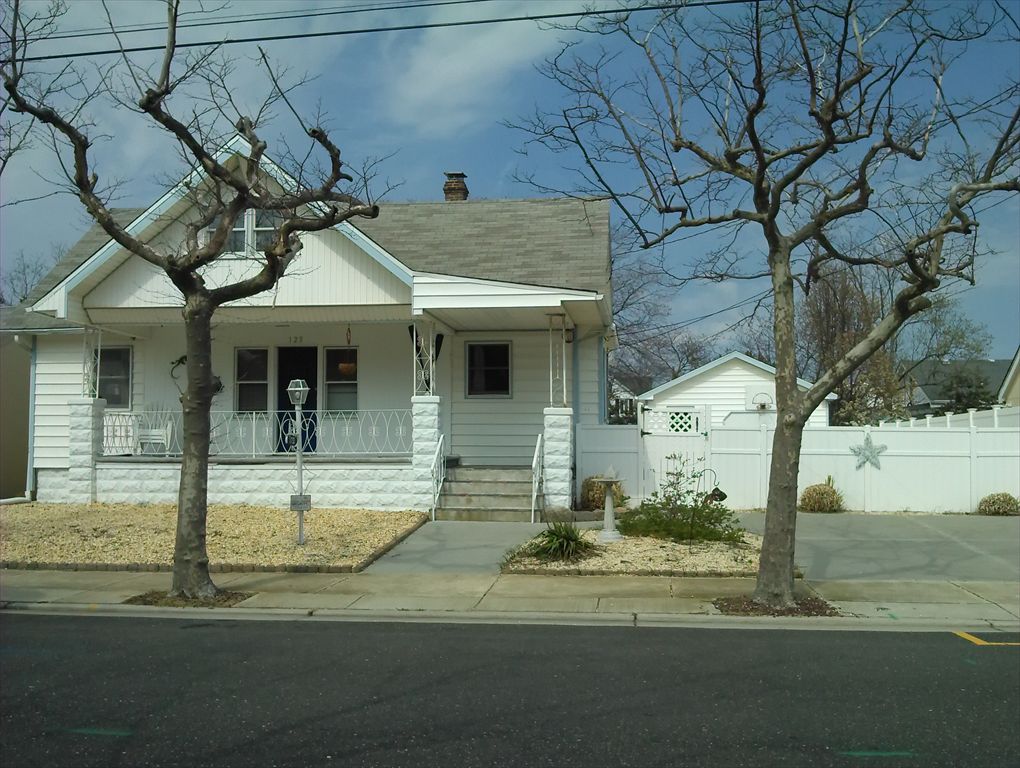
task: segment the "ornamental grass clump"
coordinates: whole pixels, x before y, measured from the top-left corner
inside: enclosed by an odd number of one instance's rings
[[[617,528],[626,536],[644,536],[680,542],[703,541],[721,541],[735,543],[743,541],[743,532],[731,511],[701,489],[704,472],[693,470],[681,456],[668,456],[674,463],[674,468],[666,473],[666,478],[661,489],[653,493],[636,508],[620,515]]]
[[[1007,492],[988,494],[980,500],[977,508],[976,513],[982,515],[991,515],[995,516],[1006,515],[1011,516],[1020,515],[1020,499]]]
[[[554,522],[549,524],[548,528],[526,545],[526,551],[521,553],[533,556],[540,560],[550,560],[571,561],[579,559],[595,550],[594,543],[584,538],[581,530],[571,522]]]
[[[812,485],[805,488],[801,495],[798,507],[801,511],[823,513],[836,513],[844,511],[844,500],[842,495],[835,487],[831,475],[826,478],[825,483]]]

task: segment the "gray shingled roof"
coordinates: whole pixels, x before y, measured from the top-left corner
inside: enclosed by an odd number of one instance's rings
[[[379,219],[355,219],[350,222],[394,257],[412,270],[543,286],[603,292],[608,289],[610,277],[609,250],[609,201],[566,199],[496,200],[381,204]],[[55,329],[80,327],[68,322],[24,311],[70,274],[110,239],[98,224],[93,226],[35,287],[21,306],[0,308],[0,330],[11,332],[35,329]],[[117,221],[124,226],[146,210],[142,208],[123,208],[112,211]]]
[[[609,249],[609,202],[604,200],[562,199],[504,200],[381,204],[378,219],[355,218],[350,222],[394,257],[413,270],[458,276],[590,291],[607,291],[610,278]]]
[[[38,313],[30,313],[26,309],[41,298],[110,240],[109,237],[99,224],[94,224],[37,284],[20,305],[0,308],[0,331],[11,332],[40,329],[53,330],[78,328],[82,326],[64,320],[60,320]],[[122,226],[126,225],[143,213],[147,209],[141,208],[118,208],[112,210],[113,218]]]
[[[920,363],[910,372],[910,377],[922,391],[926,400],[914,397],[917,405],[926,402],[934,404],[944,404],[950,400],[950,393],[949,389],[953,376],[963,373],[968,373],[977,377],[983,384],[985,391],[994,396],[998,393],[1011,365],[1012,359],[970,359],[946,361],[927,360]]]

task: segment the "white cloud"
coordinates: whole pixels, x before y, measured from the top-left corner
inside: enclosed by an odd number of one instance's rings
[[[490,125],[505,114],[506,110],[500,106],[512,90],[514,78],[559,49],[562,32],[541,28],[533,21],[480,26],[434,29],[418,33],[406,48],[397,47],[411,33],[403,33],[386,41],[383,48],[386,76],[382,78],[383,92],[379,94],[380,105],[388,119],[401,128],[411,128],[422,138],[442,139]],[[572,7],[559,2],[552,5],[529,2],[498,5],[498,14],[504,16],[541,13],[546,8],[561,12]]]

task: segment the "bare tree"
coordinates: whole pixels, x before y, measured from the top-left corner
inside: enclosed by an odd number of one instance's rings
[[[38,22],[23,14],[18,0],[11,0],[2,31],[7,52],[2,67],[3,84],[12,109],[45,127],[61,151],[69,187],[110,237],[131,254],[161,269],[180,293],[186,341],[186,388],[182,396],[183,441],[172,593],[205,598],[219,591],[209,577],[206,544],[207,491],[211,402],[219,384],[211,367],[212,319],[218,307],[274,288],[302,247],[301,234],[327,229],[355,216],[375,217],[379,210],[340,188],[355,181],[344,169],[340,152],[318,120],[307,125],[291,106],[287,88],[263,52],[260,58],[268,79],[268,95],[252,113],[240,107],[240,96],[229,88],[234,63],[214,50],[203,50],[178,58],[176,33],[181,0],[167,0],[167,38],[161,61],[148,68],[122,56],[121,68],[105,67],[90,76],[67,65],[48,77],[32,74],[25,61],[34,38],[23,33]],[[92,157],[93,133],[100,130],[87,115],[87,108],[101,105],[108,95],[165,130],[168,139],[198,172],[184,190],[194,209],[185,226],[184,243],[169,249],[154,246],[117,224],[109,208],[109,187],[103,187]],[[250,255],[253,266],[246,278],[218,285],[208,284],[205,270],[226,251],[235,221],[250,209],[275,227]],[[309,142],[306,151],[281,153],[294,160],[290,179],[280,179],[263,171],[267,144],[259,132],[275,106],[291,113]],[[240,163],[220,155],[225,121],[247,144]],[[316,153],[325,159],[320,168],[311,161]]]
[[[958,359],[984,356],[989,341],[987,330],[964,316],[951,296],[935,294],[929,309],[912,317],[894,337],[836,385],[833,419],[835,424],[873,424],[880,420],[906,418],[912,371],[922,362],[932,359]],[[814,381],[867,335],[878,320],[890,311],[896,292],[895,285],[890,285],[888,272],[865,267],[853,269],[838,262],[814,277],[810,293],[799,297],[796,321],[796,364],[798,376]],[[741,344],[749,354],[767,362],[775,360],[771,312],[764,311],[747,319],[740,334]]]
[[[51,246],[52,250],[49,257],[38,259],[29,259],[22,250],[9,263],[4,259],[0,259],[0,305],[13,306],[24,301],[57,260],[57,254],[63,249],[58,246]]]
[[[546,65],[546,74],[562,87],[567,103],[557,112],[536,114],[522,123],[532,145],[580,159],[576,193],[609,195],[645,247],[668,245],[689,229],[716,227],[718,246],[692,260],[663,264],[679,280],[765,279],[771,287],[778,417],[773,448],[765,530],[755,600],[773,606],[792,605],[798,469],[804,422],[826,395],[892,338],[906,322],[932,305],[929,295],[950,282],[973,279],[979,199],[1019,191],[1020,85],[1014,81],[992,90],[988,78],[959,94],[948,93],[946,74],[957,57],[978,41],[985,54],[998,44],[1014,52],[1019,28],[1006,5],[864,0],[772,0],[725,8],[613,14],[588,27],[602,48],[590,56],[575,40]],[[810,291],[813,281],[833,263],[887,269],[900,280],[892,302],[861,339],[821,371],[814,386],[803,393],[796,384],[796,290]]]

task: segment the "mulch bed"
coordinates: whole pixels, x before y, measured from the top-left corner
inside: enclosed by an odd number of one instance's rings
[[[253,596],[256,593],[235,591],[222,591],[216,597],[209,599],[195,599],[179,596],[171,596],[164,590],[155,590],[131,597],[122,602],[125,604],[180,608],[184,607],[217,608],[231,607]]]
[[[837,609],[823,599],[815,597],[810,597],[798,599],[794,607],[783,609],[776,609],[754,602],[751,598],[744,596],[719,598],[713,601],[713,605],[724,615],[763,616],[785,617],[790,616],[815,617],[832,617],[841,615]]]

